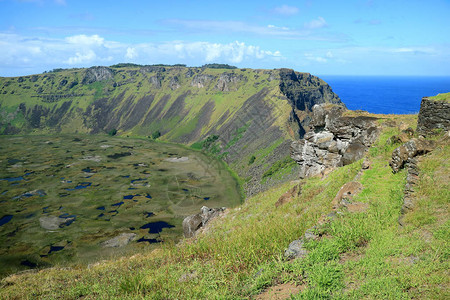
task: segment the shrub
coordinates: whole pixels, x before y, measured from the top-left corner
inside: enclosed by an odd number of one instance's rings
[[[112,129],[108,132],[108,135],[113,136],[115,136],[117,134],[117,130],[114,128]]]

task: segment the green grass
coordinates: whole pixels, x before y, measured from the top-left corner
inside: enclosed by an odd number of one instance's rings
[[[281,175],[278,173],[289,173],[292,167],[293,167],[297,164],[296,163],[289,155],[274,163],[264,172],[262,176],[262,180],[267,179],[265,178],[272,177],[277,175]]]
[[[0,298],[81,298],[216,299],[249,299],[280,283],[291,283],[303,287],[302,291],[292,298],[299,299],[449,299],[449,254],[450,225],[448,213],[450,182],[448,177],[450,149],[447,142],[441,142],[435,150],[420,160],[420,177],[415,194],[415,209],[404,216],[404,226],[400,228],[398,221],[401,211],[406,171],[393,174],[388,164],[392,152],[398,145],[386,143],[389,137],[399,133],[398,122],[403,121],[410,125],[416,122],[416,116],[390,116],[382,120],[383,130],[378,141],[369,149],[368,157],[372,165],[358,180],[365,188],[352,200],[368,204],[367,210],[351,212],[343,207],[330,223],[318,222],[332,211],[332,201],[342,185],[353,180],[361,168],[362,160],[338,169],[323,178],[314,177],[303,181],[301,195],[276,209],[275,202],[295,183],[284,183],[250,198],[238,208],[228,210],[225,215],[211,222],[207,230],[193,239],[185,240],[179,244],[165,243],[161,248],[150,253],[144,252],[117,260],[108,260],[87,268],[82,265],[66,269],[57,268],[41,270],[37,273],[13,275],[1,281]],[[288,244],[302,235],[314,225],[321,239],[305,243],[309,253],[304,259],[286,260],[283,254]],[[244,157],[246,167],[252,154],[256,157],[255,163],[265,163],[265,158],[284,141],[280,139],[268,147]],[[287,158],[266,168],[266,178],[281,175],[290,163]],[[232,92],[223,94],[224,99],[216,104],[216,108],[223,114],[227,96],[233,105],[238,103]],[[204,141],[191,146],[198,149],[203,148]],[[201,94],[203,101],[211,95]],[[389,128],[389,121],[397,122]],[[210,147],[217,146],[213,140]],[[207,70],[213,74],[218,70]]]
[[[307,179],[302,186],[302,194],[292,202],[275,209],[274,202],[292,185],[288,183],[252,197],[239,207],[228,211],[226,215],[212,222],[208,230],[196,238],[177,245],[166,244],[161,249],[151,253],[143,253],[116,261],[106,261],[87,269],[82,267],[66,270],[50,269],[34,274],[16,275],[3,280],[1,295],[5,298],[32,294],[36,297],[93,298],[210,299],[244,299],[253,297],[268,288],[285,282],[303,286],[303,291],[292,297],[299,299],[443,299],[448,297],[449,242],[450,234],[448,216],[448,177],[449,145],[442,145],[420,162],[421,175],[417,190],[418,200],[428,204],[418,204],[415,210],[405,216],[405,225],[402,229],[398,224],[405,180],[405,170],[393,175],[386,161],[395,146],[386,144],[387,137],[397,131],[387,128],[370,152],[371,167],[359,178],[365,189],[353,200],[370,204],[366,211],[350,213],[344,210],[331,222],[319,226],[316,231],[322,235],[322,239],[306,243],[309,254],[305,259],[288,261],[283,258],[284,250],[291,241],[298,238],[309,228],[317,224],[319,219],[331,211],[331,201],[343,184],[353,179],[361,166],[361,161],[336,170],[323,179],[317,178]],[[432,216],[425,222],[421,221],[421,214]]]
[[[428,98],[436,101],[443,101],[448,103],[449,101],[450,103],[450,93],[442,93],[435,96],[431,97]]]

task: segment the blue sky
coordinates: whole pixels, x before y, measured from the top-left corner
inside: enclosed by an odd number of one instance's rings
[[[0,76],[14,76],[38,73],[55,68],[87,67],[95,65],[110,65],[121,62],[129,62],[141,64],[176,63],[198,66],[208,63],[227,63],[240,67],[263,68],[268,69],[286,67],[318,75],[450,75],[450,0],[374,0],[234,1],[191,0],[183,1],[162,0],[156,1],[132,0],[111,1],[57,0],[0,0]]]

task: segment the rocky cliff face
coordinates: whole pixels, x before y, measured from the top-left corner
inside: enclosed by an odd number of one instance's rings
[[[353,117],[344,116],[345,109],[341,106],[326,104],[319,104],[312,107],[311,123],[312,130],[305,134],[303,139],[294,141],[291,146],[291,156],[300,166],[300,177],[303,178],[327,173],[337,167],[349,164],[363,158],[366,151],[378,136],[379,130],[376,124],[376,118],[363,116]]]
[[[159,132],[162,140],[197,146],[223,159],[239,172],[240,177],[249,178],[247,192],[252,195],[269,184],[277,184],[266,176],[265,183],[261,181],[262,176],[272,164],[289,156],[289,140],[299,138],[311,129],[311,109],[316,103],[342,103],[327,84],[318,78],[307,73],[300,73],[289,69],[269,70],[189,68],[176,66],[118,66],[112,67],[94,67],[87,69],[74,69],[16,78],[0,78],[0,134],[32,133],[78,133],[99,134],[116,130],[119,135],[151,136],[155,132]],[[251,165],[248,160],[255,155]],[[279,180],[289,180],[285,177]]]

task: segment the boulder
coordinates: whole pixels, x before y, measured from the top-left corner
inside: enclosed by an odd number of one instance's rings
[[[71,224],[75,219],[75,217],[63,218],[56,216],[44,216],[39,218],[40,226],[45,229],[50,230],[55,230]]]
[[[288,259],[301,258],[305,257],[308,253],[308,252],[304,247],[304,241],[301,239],[297,239],[299,240],[295,240],[289,244],[288,248],[285,250],[285,254],[284,254]]]
[[[203,206],[200,213],[188,216],[183,220],[182,224],[184,236],[187,238],[194,236],[199,229],[206,226],[208,222],[216,217],[227,208],[224,207],[220,208],[210,208]]]
[[[432,141],[428,141],[424,139],[420,139],[414,138],[401,146],[396,148],[393,152],[391,161],[389,163],[394,173],[396,173],[403,168],[404,164],[410,159],[418,155],[425,154],[432,151],[434,147],[434,143]]]
[[[125,246],[130,242],[135,239],[136,235],[135,233],[123,233],[119,235],[102,243],[102,247],[121,247]]]
[[[344,154],[342,158],[342,161],[343,165],[347,165],[352,163],[364,157],[365,152],[367,148],[362,144],[360,143],[354,143],[349,145]]]
[[[344,200],[351,201],[355,195],[362,191],[363,187],[363,185],[359,182],[353,181],[347,183],[343,185],[336,195],[332,202],[334,208],[341,204],[342,200]]]

